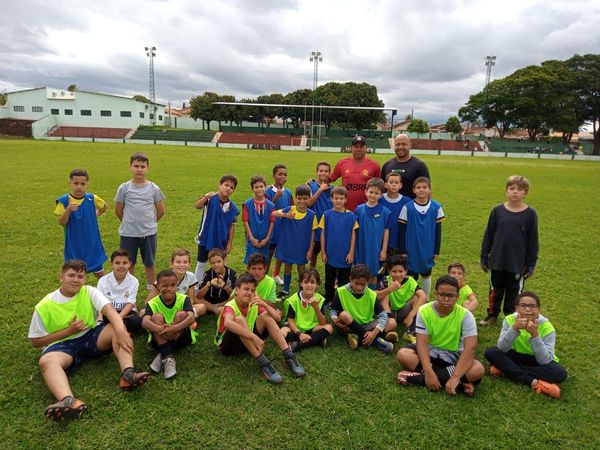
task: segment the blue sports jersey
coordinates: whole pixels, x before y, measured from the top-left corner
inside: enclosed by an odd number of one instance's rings
[[[293,203],[293,198],[292,193],[289,189],[284,187],[282,195],[275,201],[272,200],[277,192],[277,188],[273,185],[271,185],[265,190],[265,195],[270,201],[274,203],[275,210],[283,209],[292,205]],[[270,239],[270,244],[277,244],[279,239],[280,231],[280,225],[281,219],[277,218],[274,223],[273,232]]]
[[[366,203],[358,206],[355,211],[359,227],[357,231],[354,264],[364,264],[368,266],[372,276],[376,276],[380,267],[380,262],[379,258],[382,247],[383,234],[385,229],[389,229],[389,223],[391,214],[390,210],[380,204],[370,207]]]
[[[267,235],[269,230],[271,214],[274,209],[274,205],[270,200],[265,200],[263,214],[257,214],[254,204],[254,199],[250,197],[244,204],[248,213],[248,224],[253,235],[258,240],[263,240]],[[266,245],[260,248],[254,247],[248,238],[246,240],[246,249],[244,262],[247,266],[249,254],[260,253],[264,255],[267,260],[269,256],[269,245]]]
[[[435,265],[434,257],[436,224],[444,219],[444,214],[441,205],[434,200],[430,200],[427,205],[419,205],[413,200],[406,204],[401,212],[400,220],[406,223],[406,247],[408,255],[408,269],[409,273],[425,273]]]
[[[315,212],[316,216],[317,222],[319,222],[325,211],[331,210],[333,207],[331,199],[331,191],[334,187],[330,185],[327,190],[323,191],[319,196],[316,201],[312,206],[311,209]],[[309,180],[307,183],[311,190],[311,195],[314,195],[318,190],[320,186],[318,182],[314,180]],[[316,243],[320,241],[321,230],[315,230],[314,240]]]
[[[391,214],[389,225],[389,233],[388,248],[393,249],[397,249],[399,246],[399,226],[398,221],[402,207],[410,201],[410,198],[402,195],[395,199],[389,199],[386,193],[379,199],[379,203],[390,210]]]
[[[352,265],[346,262],[346,257],[349,253],[352,234],[353,230],[357,227],[357,219],[355,214],[347,209],[345,212],[340,212],[330,209],[324,213],[321,221],[322,227],[322,231],[325,237],[325,250],[327,257],[327,264],[335,268],[348,268]]]
[[[209,251],[215,248],[225,249],[229,235],[229,229],[239,213],[238,209],[234,202],[230,200],[222,204],[218,195],[213,195],[208,201],[204,207],[203,214],[198,234],[199,238],[199,245],[203,246]]]
[[[311,244],[312,231],[317,226],[315,217],[315,213],[308,208],[303,217],[291,219],[289,218],[279,218],[280,228],[280,234],[275,253],[275,257],[282,262],[290,264],[305,264],[307,261],[306,256]],[[281,210],[285,213],[295,209],[294,205]],[[301,215],[304,213],[296,213]]]
[[[77,210],[71,213],[65,227],[64,260],[73,259],[81,259],[86,263],[88,272],[97,272],[101,270],[103,263],[107,260],[107,256],[101,240],[94,201],[94,195],[90,193],[86,193],[82,202],[79,206]],[[66,209],[69,205],[69,194],[65,194],[56,200],[56,203],[61,202]]]

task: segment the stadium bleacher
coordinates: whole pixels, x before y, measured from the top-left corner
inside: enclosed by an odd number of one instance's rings
[[[138,128],[135,133],[131,137],[131,139],[145,140],[176,141],[203,142],[210,142],[214,139],[215,131],[201,130],[160,129],[150,129]]]
[[[256,145],[258,146],[262,145],[275,146],[297,146],[301,144],[302,136],[293,136],[282,134],[269,134],[247,133],[240,133],[222,132],[218,142],[222,143]]]
[[[62,126],[49,131],[48,136],[53,137],[70,137],[93,138],[99,138],[122,139],[126,137],[132,130],[128,128],[111,128],[89,127]]]

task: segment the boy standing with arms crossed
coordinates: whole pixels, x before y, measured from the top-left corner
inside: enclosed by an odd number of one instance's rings
[[[101,239],[97,218],[106,211],[107,205],[105,201],[96,195],[86,192],[89,180],[88,171],[81,169],[76,169],[70,172],[71,192],[56,199],[55,215],[59,216],[58,223],[64,226],[65,235],[64,254],[64,261],[71,259],[80,259],[86,262],[87,270],[94,273],[97,278],[104,276],[103,265],[107,258]]]
[[[120,317],[109,300],[93,287],[84,285],[86,277],[86,264],[80,260],[69,260],[64,263],[60,276],[60,288],[49,294],[36,305],[29,329],[28,337],[35,348],[44,347],[43,353],[39,361],[40,370],[45,383],[52,394],[58,401],[45,409],[44,414],[49,418],[57,421],[79,418],[87,409],[87,404],[73,396],[67,374],[88,359],[95,358],[113,351],[121,369],[120,388],[131,389],[144,384],[148,379],[149,373],[136,371],[133,366],[133,353],[134,345]],[[102,313],[110,323],[96,323],[97,313]]]
[[[379,198],[379,203],[390,210],[391,214],[389,225],[389,237],[387,247],[387,258],[400,253],[399,248],[399,224],[398,219],[403,206],[408,203],[411,199],[401,194],[402,182],[400,174],[395,172],[391,172],[386,176],[385,183],[386,192]]]
[[[325,297],[327,305],[332,302],[335,294],[335,286],[336,278],[339,286],[343,286],[349,282],[350,270],[354,257],[357,223],[356,215],[345,208],[348,192],[345,187],[337,186],[332,189],[333,208],[324,212],[319,224],[321,231],[321,257],[325,265]]]
[[[224,250],[226,254],[230,253],[233,241],[235,228],[235,222],[239,214],[239,210],[236,205],[230,198],[237,186],[238,180],[234,175],[228,174],[222,176],[219,182],[219,187],[217,192],[209,192],[197,200],[195,204],[195,209],[204,209],[199,231],[198,234],[198,248],[197,263],[195,272],[196,278],[201,285],[204,277],[204,272],[208,259],[208,254],[212,249],[217,248]]]
[[[481,246],[481,267],[484,272],[490,272],[490,285],[488,314],[486,318],[480,321],[480,325],[488,325],[496,323],[504,299],[503,311],[506,317],[515,311],[515,300],[518,294],[523,290],[524,280],[533,275],[538,256],[539,246],[538,236],[537,215],[534,209],[523,202],[529,191],[529,181],[523,176],[514,175],[509,177],[506,183],[506,202],[493,208],[490,215]]]
[[[143,153],[134,153],[130,159],[130,170],[133,175],[132,179],[120,185],[115,196],[115,213],[121,223],[119,227],[120,247],[129,251],[132,258],[130,273],[134,274],[138,250],[140,251],[144,266],[147,283],[147,288],[150,292],[155,281],[155,257],[157,245],[157,223],[164,216],[165,210],[164,200],[165,196],[157,185],[146,178],[149,167],[149,158]]]
[[[317,178],[309,180],[307,183],[311,190],[311,196],[308,202],[308,208],[312,209],[316,215],[317,222],[319,222],[324,213],[332,208],[331,192],[333,188],[329,183],[329,176],[331,171],[331,167],[329,163],[325,161],[321,161],[317,163],[316,172]],[[314,247],[312,256],[310,262],[310,267],[314,269],[316,266],[318,253],[321,251],[321,237],[322,231],[319,229],[315,231],[314,240]]]
[[[265,193],[266,187],[266,181],[264,177],[260,175],[255,175],[250,180],[251,188],[254,194],[253,198],[248,199],[243,205],[242,210],[242,219],[246,233],[246,249],[244,263],[248,265],[248,257],[254,253],[262,253],[267,259],[269,256],[269,243],[273,230],[275,218],[271,215],[275,207],[271,201],[266,199]]]

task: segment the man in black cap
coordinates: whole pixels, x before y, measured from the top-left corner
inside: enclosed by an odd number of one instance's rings
[[[394,149],[397,156],[384,163],[382,170],[382,178],[385,180],[388,174],[393,172],[397,173],[401,176],[402,186],[399,194],[414,199],[415,195],[413,192],[413,183],[415,179],[422,176],[431,179],[427,165],[421,160],[410,155],[411,144],[410,137],[405,134],[399,134],[394,141]]]
[[[330,176],[330,181],[334,181],[341,177],[343,185],[348,191],[348,198],[345,207],[349,210],[354,211],[357,206],[366,201],[365,189],[367,181],[372,178],[379,178],[381,174],[380,164],[377,161],[367,158],[367,140],[365,136],[359,135],[355,135],[352,139],[352,157],[344,158],[338,161]]]

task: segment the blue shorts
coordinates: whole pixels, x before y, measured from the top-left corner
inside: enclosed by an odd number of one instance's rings
[[[143,263],[145,267],[154,267],[155,263],[155,257],[157,246],[157,234],[143,237],[134,237],[120,236],[120,247],[129,251],[132,257],[132,264],[136,264],[138,249],[140,251]]]
[[[52,352],[61,352],[69,355],[73,358],[73,362],[66,370],[71,371],[83,363],[87,359],[97,358],[108,353],[112,352],[112,348],[102,351],[98,350],[97,345],[97,341],[100,334],[105,327],[105,323],[99,323],[94,328],[78,338],[65,340],[52,345],[44,350],[43,355]]]

